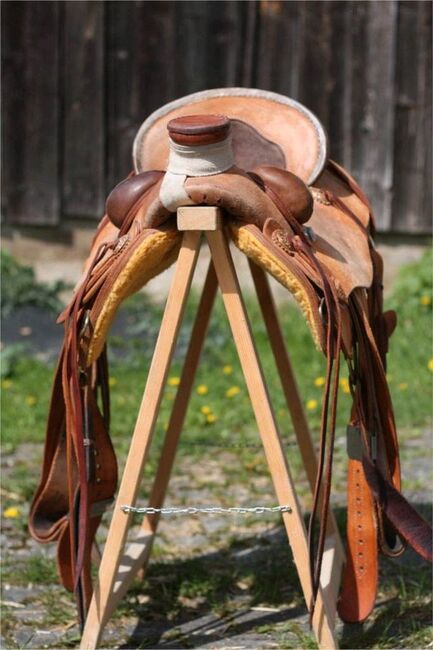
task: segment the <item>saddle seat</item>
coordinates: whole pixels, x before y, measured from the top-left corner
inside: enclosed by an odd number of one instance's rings
[[[107,210],[112,222],[105,218],[95,242],[93,252],[104,242],[108,244],[121,232],[113,228],[113,221],[119,226],[129,212],[134,212],[133,223],[127,236],[128,241],[122,240],[123,251],[118,251],[120,275],[110,269],[113,281],[105,280],[104,299],[94,303],[90,316],[93,331],[89,345],[88,361],[89,365],[99,355],[116,312],[121,302],[176,259],[180,238],[171,212],[162,204],[159,195],[169,157],[169,143],[166,135],[168,123],[186,115],[224,114],[230,119],[232,144],[235,166],[224,173],[187,178],[184,185],[190,204],[219,206],[224,209],[231,238],[244,253],[268,271],[295,296],[306,318],[317,346],[323,348],[323,327],[317,311],[317,299],[298,278],[296,268],[279,244],[268,249],[273,232],[279,227],[286,231],[290,228],[277,206],[248,175],[249,171],[270,178],[275,185],[275,169],[281,169],[281,177],[276,181],[280,192],[292,174],[309,186],[314,202],[314,210],[308,212],[308,232],[312,238],[312,247],[318,258],[333,277],[339,294],[346,302],[353,289],[371,287],[373,273],[370,251],[371,210],[365,197],[353,179],[341,168],[327,159],[327,137],[319,121],[310,111],[295,101],[274,93],[241,88],[211,90],[193,94],[167,104],[147,118],[138,132],[133,145],[135,175],[118,185],[107,200]],[[130,256],[131,238],[142,229],[148,231],[134,245],[134,255]],[[266,236],[267,246],[259,242],[260,236]],[[161,170],[160,176],[147,170]],[[128,265],[121,263],[127,256]],[[288,201],[293,203],[293,191]]]

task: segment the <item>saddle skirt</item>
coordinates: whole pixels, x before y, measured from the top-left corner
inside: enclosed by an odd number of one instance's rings
[[[382,261],[373,244],[374,224],[369,202],[351,175],[327,157],[327,138],[317,118],[303,106],[283,96],[258,90],[231,88],[196,93],[161,107],[144,122],[136,137],[133,149],[134,172],[117,186],[108,197],[106,211],[96,231],[91,251],[72,300],[59,319],[65,325],[65,338],[54,383],[41,481],[31,507],[30,532],[41,543],[58,539],[59,570],[63,584],[76,594],[80,619],[84,621],[92,591],[90,567],[93,540],[105,506],[113,499],[117,478],[116,461],[108,433],[109,423],[108,372],[105,347],[110,326],[122,301],[175,262],[183,238],[176,225],[176,208],[185,205],[217,205],[224,211],[224,228],[236,246],[292,293],[304,315],[317,348],[327,357],[327,371],[324,392],[318,472],[309,529],[310,569],[314,604],[319,586],[330,494],[340,355],[347,360],[353,403],[348,430],[348,486],[347,561],[339,603],[339,615],[348,623],[364,620],[374,606],[377,584],[377,551],[398,556],[409,542],[424,559],[431,559],[431,529],[401,494],[397,436],[385,373],[388,342],[396,323],[394,312],[382,312]]]

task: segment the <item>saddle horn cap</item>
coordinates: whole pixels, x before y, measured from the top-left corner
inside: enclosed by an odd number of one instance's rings
[[[188,115],[173,119],[168,122],[167,127],[171,140],[178,144],[185,145],[204,145],[216,143],[224,140],[228,137],[230,130],[230,119],[224,115],[210,114],[203,115]]]

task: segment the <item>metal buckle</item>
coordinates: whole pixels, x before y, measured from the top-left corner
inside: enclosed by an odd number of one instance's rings
[[[86,330],[90,323],[90,310],[86,310],[81,327],[79,333],[80,338],[82,338]]]
[[[303,226],[303,229],[304,233],[311,243],[315,242],[317,238],[315,233],[312,227],[308,226]]]

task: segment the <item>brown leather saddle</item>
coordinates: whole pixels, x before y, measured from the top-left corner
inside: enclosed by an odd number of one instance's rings
[[[208,91],[190,95],[160,108],[143,123],[134,142],[134,172],[114,189],[107,200],[107,213],[98,225],[84,273],[73,298],[59,320],[64,323],[65,337],[55,377],[47,431],[42,477],[30,511],[30,533],[40,542],[58,541],[58,566],[63,585],[76,594],[80,619],[83,623],[92,593],[91,572],[92,545],[104,509],[111,503],[117,484],[117,464],[109,436],[109,406],[108,373],[105,344],[110,325],[121,302],[175,262],[183,234],[177,231],[175,213],[180,205],[221,206],[225,216],[225,228],[236,246],[289,290],[296,299],[311,330],[314,341],[327,359],[322,415],[319,465],[309,529],[310,569],[314,597],[318,589],[325,539],[330,494],[340,356],[347,360],[353,404],[348,429],[348,482],[347,561],[339,602],[340,617],[347,622],[363,621],[374,607],[378,573],[377,551],[396,557],[408,543],[425,559],[432,561],[432,530],[401,494],[397,436],[385,371],[388,340],[397,323],[394,312],[382,312],[382,261],[373,244],[374,224],[368,201],[352,177],[327,157],[327,139],[317,118],[297,102],[270,92],[237,88]]]

